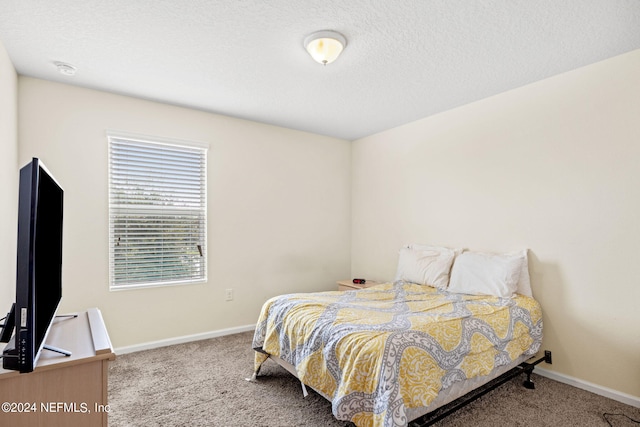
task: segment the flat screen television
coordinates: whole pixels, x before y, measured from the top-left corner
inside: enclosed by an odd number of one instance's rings
[[[63,190],[52,175],[38,158],[34,158],[20,170],[19,187],[17,247],[16,298],[0,334],[0,339],[8,343],[3,351],[3,368],[20,371],[24,373],[33,371],[39,358],[62,296],[62,237],[63,215]],[[15,334],[10,335],[15,327]]]

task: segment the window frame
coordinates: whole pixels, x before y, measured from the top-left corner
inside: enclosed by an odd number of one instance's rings
[[[107,130],[108,170],[108,225],[109,291],[117,291],[143,289],[170,286],[181,286],[195,284],[207,283],[208,267],[207,255],[208,251],[208,240],[207,235],[208,221],[207,196],[208,154],[209,144],[200,142],[145,135],[112,130]],[[119,283],[115,276],[115,249],[117,236],[114,227],[114,222],[118,215],[126,216],[128,214],[149,215],[159,212],[166,214],[175,214],[179,212],[200,212],[202,228],[198,232],[202,239],[202,246],[198,248],[201,252],[203,274],[196,278],[180,278],[173,280],[162,280]],[[198,150],[201,155],[201,184],[200,191],[202,202],[198,208],[188,209],[139,205],[128,209],[114,203],[113,191],[115,186],[113,179],[112,140],[116,140],[120,143],[142,144],[148,147],[156,146],[160,147],[190,150]]]

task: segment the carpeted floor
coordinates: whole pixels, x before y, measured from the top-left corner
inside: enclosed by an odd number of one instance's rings
[[[303,398],[300,383],[286,371],[271,361],[264,364],[257,382],[245,381],[252,374],[254,353],[251,347],[252,331],[228,336],[123,355],[110,364],[109,391],[110,414],[109,423],[110,427],[151,426],[214,426],[218,427],[233,426],[295,427],[300,426],[345,427],[353,424],[337,420],[332,416],[330,403],[309,389],[309,397]],[[605,416],[613,427],[639,426],[624,416],[640,421],[640,409],[629,406],[534,374],[536,390],[522,388],[522,378],[517,378],[503,385],[447,418],[437,423],[435,427],[488,426],[609,426],[602,414],[625,414]]]

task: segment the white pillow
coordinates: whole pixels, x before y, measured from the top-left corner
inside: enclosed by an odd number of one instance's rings
[[[522,266],[520,272],[516,293],[527,296],[533,297],[530,282],[530,277],[528,267],[528,249],[522,249],[524,250],[515,251],[504,254],[510,256],[519,256],[523,258]]]
[[[528,249],[524,249],[513,253],[522,256],[523,260],[516,291],[519,294],[531,297],[533,297],[532,292],[530,281],[530,277],[528,267]]]
[[[457,257],[451,272],[451,278],[448,291],[452,292],[477,295],[491,295],[499,297],[511,297],[518,289],[518,283],[523,264],[526,258],[521,251],[515,253],[505,254],[492,254],[477,252],[465,252]]]
[[[423,246],[424,250],[420,250],[409,247],[400,248],[398,266],[395,280],[402,280],[423,285],[427,285],[442,289],[448,286],[450,273],[452,264],[455,257],[455,252],[449,248],[427,247]]]

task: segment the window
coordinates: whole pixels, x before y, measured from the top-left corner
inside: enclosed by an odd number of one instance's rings
[[[133,136],[109,132],[109,227],[110,249],[110,290],[201,282],[206,281],[206,145],[167,140],[158,138]]]

